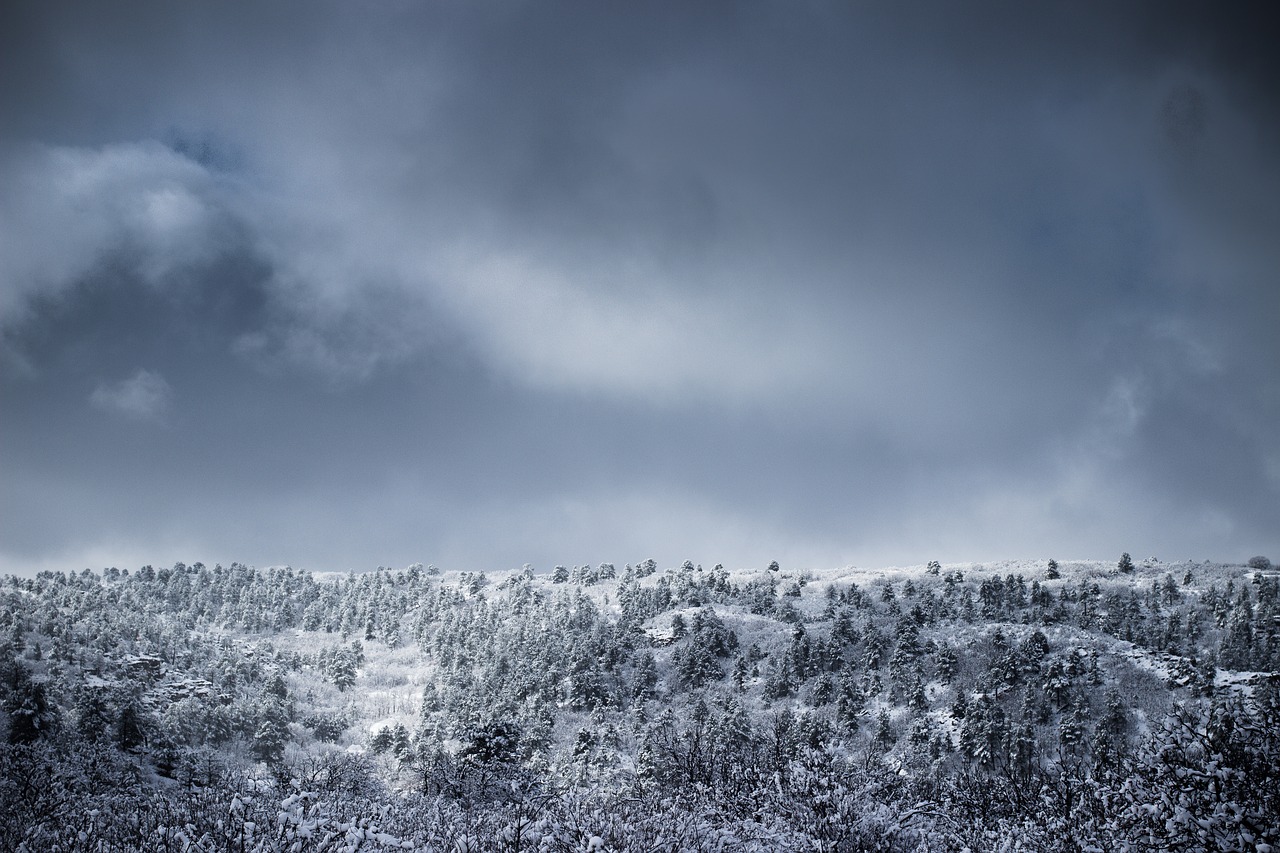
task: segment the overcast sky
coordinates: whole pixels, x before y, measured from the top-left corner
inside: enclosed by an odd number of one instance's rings
[[[423,562],[463,570],[645,560],[810,567],[1058,557],[1242,560],[1259,552],[1280,560],[1280,98],[1275,36],[1241,4],[1110,3],[223,3],[62,4],[6,1],[0,14],[0,572],[233,561],[334,571]]]

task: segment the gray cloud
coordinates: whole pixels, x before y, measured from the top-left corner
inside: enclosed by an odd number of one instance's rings
[[[1280,548],[1271,520],[1280,509],[1280,380],[1277,127],[1268,43],[1242,12],[1163,4],[860,8],[823,4],[595,9],[543,4],[412,4],[374,16],[342,5],[140,5],[130,13],[14,4],[0,51],[0,108],[10,117],[0,141],[0,364],[7,407],[4,455],[24,460],[4,490],[41,480],[50,503],[24,509],[10,560],[119,548],[208,548],[236,560],[359,564],[363,561],[545,562],[634,558],[867,561],[1181,549],[1212,557]],[[165,441],[143,449],[110,424],[67,426],[62,419],[103,376],[125,376],[151,364],[184,392],[170,401]],[[75,543],[45,518],[53,506],[82,506],[126,464],[169,474],[163,488],[125,477],[132,499],[86,519]]]
[[[0,323],[11,323],[26,311],[32,297],[53,298],[84,279],[110,254],[127,262],[138,278],[157,286],[181,279],[184,269],[208,263],[218,246],[220,222],[212,182],[199,166],[152,141],[89,149],[31,145],[4,162],[6,194],[0,205],[0,249],[5,260],[0,298]]]
[[[115,383],[99,383],[94,389],[89,399],[94,406],[107,412],[124,416],[131,419],[149,421],[161,419],[172,395],[170,386],[161,375],[141,368],[133,376]]]

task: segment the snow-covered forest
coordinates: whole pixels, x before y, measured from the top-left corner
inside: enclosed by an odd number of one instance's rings
[[[323,578],[288,568],[192,565],[3,578],[0,620],[0,850],[409,850],[436,851],[1269,850],[1280,842],[1280,577],[1262,557],[1240,565],[1129,560],[1117,562],[1034,561],[815,572],[774,565],[751,570],[641,562],[482,574],[421,566]]]

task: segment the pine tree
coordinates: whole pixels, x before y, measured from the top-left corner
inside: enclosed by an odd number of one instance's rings
[[[888,751],[896,741],[892,730],[890,718],[887,711],[882,709],[877,716],[875,731],[872,742],[873,748],[883,751]]]
[[[137,695],[128,695],[121,704],[113,728],[115,745],[124,752],[146,745],[150,728],[147,723],[148,717],[141,706]]]
[[[907,697],[908,705],[913,711],[922,712],[928,710],[928,703],[927,696],[922,680],[917,676],[913,676],[910,681],[907,690]]]
[[[1091,746],[1095,773],[1106,773],[1119,768],[1121,761],[1128,751],[1127,736],[1130,724],[1128,711],[1115,688],[1106,693],[1104,714],[1096,726]]]
[[[352,657],[342,649],[334,657],[329,671],[330,678],[339,691],[344,691],[351,687],[355,684],[357,671]]]
[[[376,754],[382,754],[390,750],[394,741],[392,734],[391,727],[387,726],[383,726],[369,739],[369,749]]]
[[[843,725],[845,729],[851,732],[856,731],[859,725],[859,719],[865,707],[865,697],[859,686],[853,670],[848,668],[841,677],[837,700],[836,719]]]
[[[944,684],[951,684],[951,680],[955,678],[957,669],[959,671],[960,661],[956,654],[955,648],[945,643],[938,645],[938,651],[933,653],[934,667],[940,681]]]
[[[653,697],[658,678],[656,662],[652,653],[646,651],[640,654],[636,660],[632,684],[632,694],[634,699],[640,701]]]
[[[253,738],[252,748],[254,756],[259,760],[268,764],[275,764],[282,758],[285,745],[288,740],[288,731],[282,714],[275,712],[273,708],[264,715],[255,732]]]
[[[80,693],[75,705],[76,717],[76,732],[81,739],[92,742],[101,741],[109,735],[115,723],[115,714],[105,688],[86,686]]]
[[[10,723],[8,740],[12,744],[27,744],[51,735],[57,727],[58,719],[56,707],[50,703],[44,684],[33,681],[29,670],[19,661],[10,661],[4,669],[4,680],[0,687],[4,692],[0,706],[7,711]]]
[[[835,698],[836,688],[830,676],[824,674],[817,678],[814,684],[811,697],[811,704],[816,707],[821,707],[830,703]]]
[[[777,662],[766,681],[764,687],[765,695],[770,698],[782,698],[792,695],[795,691],[795,675],[789,657],[784,655]]]

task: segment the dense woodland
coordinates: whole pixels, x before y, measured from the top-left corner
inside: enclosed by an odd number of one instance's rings
[[[1245,566],[1129,560],[1116,563],[1033,562],[814,573],[772,566],[754,571],[638,563],[480,574],[420,566],[325,578],[286,568],[192,565],[4,578],[0,585],[0,850],[411,850],[438,851],[1269,850],[1280,842],[1280,576],[1260,557]]]

